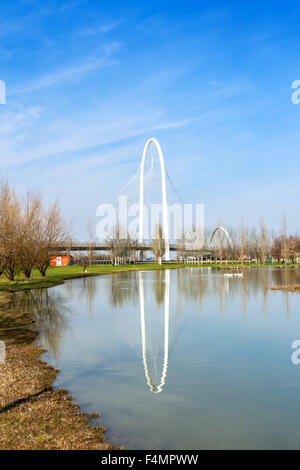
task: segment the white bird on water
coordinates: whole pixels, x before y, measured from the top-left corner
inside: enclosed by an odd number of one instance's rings
[[[242,278],[243,277],[243,273],[224,273],[224,276],[230,278],[234,277],[238,277]]]

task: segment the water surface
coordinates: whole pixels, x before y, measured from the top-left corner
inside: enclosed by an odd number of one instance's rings
[[[188,268],[177,270],[134,272],[72,280],[51,289],[34,290],[16,294],[17,306],[34,313],[42,333],[40,339],[48,350],[45,359],[60,369],[55,385],[66,387],[85,411],[97,411],[101,413],[101,423],[107,427],[107,442],[130,449],[298,449],[300,441],[300,408],[299,403],[300,367],[291,363],[291,343],[300,337],[300,294],[269,290],[271,285],[300,283],[300,273],[298,269],[256,268],[244,270],[244,277],[225,277],[223,271],[206,268]]]

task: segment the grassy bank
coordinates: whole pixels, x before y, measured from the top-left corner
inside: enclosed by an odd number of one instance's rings
[[[150,263],[144,263],[133,265],[122,265],[118,266],[104,265],[88,266],[85,273],[81,266],[49,267],[45,277],[41,277],[39,271],[33,270],[32,275],[30,279],[26,279],[21,275],[17,275],[14,281],[8,281],[4,275],[0,276],[0,291],[8,291],[12,292],[21,290],[37,288],[46,288],[54,286],[64,282],[64,280],[76,278],[131,271],[150,270],[155,270],[200,267],[210,267],[220,269],[243,269],[251,267],[255,268],[265,266],[277,266],[281,268],[287,267],[291,268],[295,267],[299,269],[300,265],[254,264],[246,263],[242,264],[236,263],[216,263],[191,264],[173,263],[169,263],[161,265]]]
[[[169,268],[178,268],[177,264],[160,265],[147,263],[148,264],[126,265],[115,266],[109,265],[104,265],[88,266],[85,273],[81,266],[49,267],[45,277],[41,277],[39,271],[33,269],[31,279],[26,279],[21,275],[17,275],[14,281],[8,281],[4,275],[0,276],[0,291],[10,291],[12,292],[20,290],[36,288],[47,288],[64,282],[64,280],[92,276],[108,274],[128,271],[165,269],[166,265]]]
[[[57,370],[39,359],[42,349],[32,343],[38,333],[32,330],[33,318],[27,313],[17,312],[12,309],[12,303],[11,294],[0,295],[0,340],[5,342],[6,348],[6,364],[0,364],[0,449],[16,450],[27,449],[111,449],[109,445],[104,442],[104,429],[100,426],[90,426],[91,417],[81,412],[65,389],[53,390],[51,385],[57,374]]]

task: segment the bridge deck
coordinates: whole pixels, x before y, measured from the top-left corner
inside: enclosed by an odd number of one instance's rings
[[[82,242],[80,243],[74,243],[68,244],[68,243],[60,245],[55,248],[56,251],[88,251],[91,249],[95,251],[109,251],[112,249],[106,245],[102,243],[93,243],[91,244],[87,242]],[[150,244],[146,244],[141,247],[137,248],[146,251],[151,251],[151,246]],[[176,245],[170,245],[170,250],[172,251],[176,251],[177,249]]]

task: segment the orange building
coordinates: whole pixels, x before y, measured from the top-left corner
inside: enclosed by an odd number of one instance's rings
[[[50,256],[50,266],[68,266],[69,264],[69,256],[67,255],[53,255],[55,256]]]

